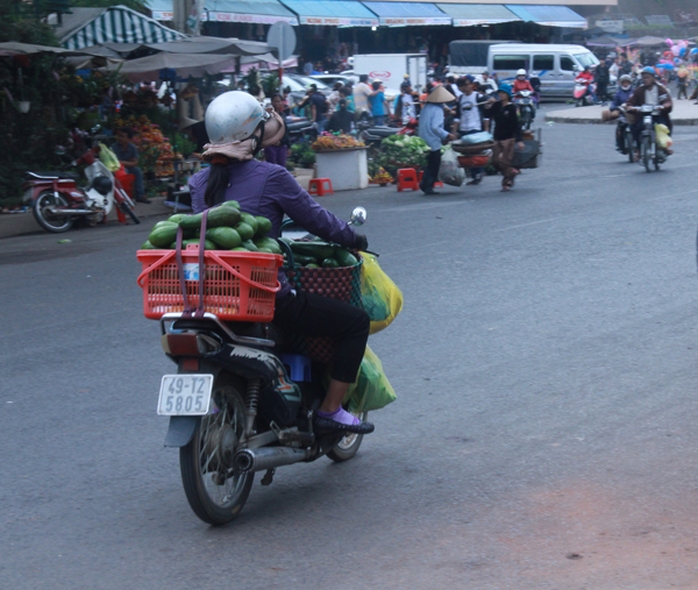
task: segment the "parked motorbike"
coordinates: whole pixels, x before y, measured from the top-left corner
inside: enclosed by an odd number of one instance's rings
[[[40,226],[49,232],[60,233],[70,230],[78,219],[84,219],[94,224],[104,221],[111,212],[115,204],[119,207],[120,211],[129,216],[135,224],[141,223],[135,212],[135,205],[117,178],[97,157],[99,151],[99,147],[91,147],[70,164],[74,167],[80,165],[86,165],[84,172],[89,184],[84,188],[77,185],[78,175],[72,172],[60,171],[40,172],[28,171],[25,176],[23,202],[32,207],[33,215]]]
[[[287,130],[292,144],[298,143],[304,141],[313,142],[317,137],[317,128],[313,122],[306,119],[287,123]]]
[[[418,119],[412,118],[405,126],[389,125],[373,125],[369,120],[361,119],[357,124],[358,134],[358,138],[363,141],[366,145],[380,145],[383,139],[395,135],[416,135],[418,126]]]
[[[532,91],[528,90],[521,90],[515,94],[514,102],[518,110],[521,125],[523,130],[529,130],[533,121],[535,109],[533,96],[532,95]]]
[[[171,418],[164,446],[180,448],[180,469],[185,494],[192,510],[202,521],[216,525],[228,523],[239,515],[248,497],[256,473],[263,471],[262,486],[271,484],[276,468],[294,463],[313,461],[325,455],[337,463],[354,457],[362,442],[362,435],[313,431],[313,417],[325,394],[321,372],[314,363],[309,375],[305,369],[311,366],[306,361],[296,375],[286,367],[292,362],[279,350],[281,338],[272,324],[248,322],[223,322],[214,313],[166,313],[160,320],[163,350],[177,366],[177,373],[162,376],[157,412]],[[361,225],[366,219],[366,210],[358,206],[351,215],[351,225]],[[368,412],[361,412],[360,417],[364,421]],[[292,257],[291,249],[286,247],[288,257]]]
[[[634,110],[642,116],[643,126],[640,135],[640,160],[648,173],[653,169],[657,171],[660,169],[660,164],[664,163],[669,154],[665,149],[659,147],[657,144],[655,125],[657,118],[661,113],[661,106],[646,104]]]
[[[576,79],[573,94],[575,102],[575,107],[593,105],[594,101],[590,91],[593,87],[593,83],[583,79]]]

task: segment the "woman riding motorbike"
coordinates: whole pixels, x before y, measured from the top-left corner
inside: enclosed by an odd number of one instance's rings
[[[367,249],[367,239],[314,201],[285,168],[254,159],[260,148],[276,144],[283,135],[284,125],[275,111],[265,111],[257,100],[246,92],[232,91],[218,96],[209,106],[205,115],[206,127],[211,143],[206,145],[203,158],[211,162],[211,166],[194,175],[189,182],[194,212],[200,212],[228,200],[237,200],[242,210],[267,217],[272,223],[271,237],[279,237],[284,214],[315,235],[343,246],[363,250]],[[284,273],[280,271],[281,288],[277,295],[273,323],[285,331],[301,335],[332,337],[337,341],[331,371],[331,380],[325,397],[314,418],[314,426],[319,430],[365,434],[374,431],[374,424],[360,421],[342,408],[341,404],[350,385],[356,378],[365,349],[370,323],[368,316],[363,310],[343,302],[293,289]]]
[[[626,104],[633,93],[632,82],[632,76],[625,74],[619,78],[619,88],[612,101],[609,109],[614,118],[618,118],[624,124],[628,124],[625,114],[621,112],[620,107]],[[622,130],[619,124],[616,129],[616,135],[617,151],[623,151],[623,143]]]

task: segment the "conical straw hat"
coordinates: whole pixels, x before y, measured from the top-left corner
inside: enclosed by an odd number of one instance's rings
[[[428,96],[426,99],[426,102],[431,103],[445,103],[455,101],[456,97],[443,86],[437,86]]]

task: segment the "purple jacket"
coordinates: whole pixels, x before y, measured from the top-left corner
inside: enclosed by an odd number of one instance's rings
[[[356,235],[351,227],[318,204],[297,182],[287,170],[277,165],[255,160],[242,161],[229,164],[229,185],[225,194],[225,200],[235,200],[240,202],[240,209],[253,215],[260,215],[268,218],[273,223],[269,236],[275,238],[279,237],[281,225],[285,214],[309,232],[326,240],[334,242],[346,247],[354,247]],[[194,213],[198,213],[207,209],[204,198],[210,168],[206,168],[190,178],[189,183]],[[292,289],[284,273],[280,271],[279,278],[282,286],[277,297],[287,294]]]

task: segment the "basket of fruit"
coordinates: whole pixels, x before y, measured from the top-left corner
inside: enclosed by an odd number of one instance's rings
[[[291,283],[299,290],[346,302],[358,307],[362,307],[361,285],[361,269],[363,261],[358,253],[337,245],[318,240],[296,241],[281,238],[289,247],[287,251],[287,268],[286,273]],[[291,345],[294,351],[305,355],[318,362],[330,363],[335,349],[335,342],[333,338],[319,337],[292,336]]]
[[[382,167],[380,167],[377,173],[369,179],[369,184],[377,184],[381,186],[386,186],[394,181],[393,177]]]
[[[136,254],[143,267],[137,281],[143,291],[144,315],[151,319],[159,319],[166,313],[190,311],[198,307],[224,320],[237,321],[272,321],[276,294],[279,290],[278,269],[284,262],[277,241],[265,235],[271,228],[271,222],[263,217],[256,217],[240,211],[237,202],[229,201],[208,211],[205,234],[201,236],[202,214],[193,215],[177,214],[155,224],[147,240]]]

